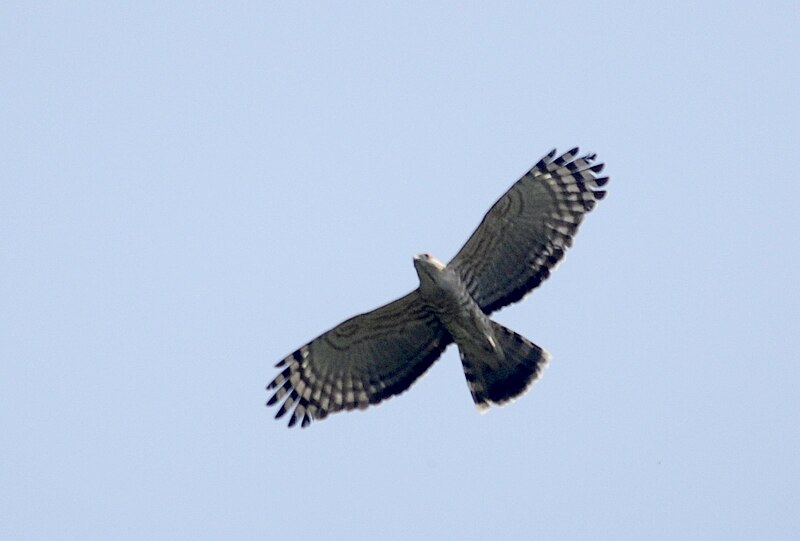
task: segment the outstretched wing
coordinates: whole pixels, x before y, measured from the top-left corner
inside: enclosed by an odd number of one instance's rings
[[[495,203],[471,237],[448,265],[458,273],[473,298],[487,314],[519,300],[549,276],[551,270],[563,257],[585,214],[605,195],[605,191],[595,189],[608,182],[608,177],[597,177],[604,164],[593,165],[594,154],[575,159],[579,148],[575,148],[553,160],[556,150],[551,151],[520,179]]]
[[[371,312],[353,317],[313,340],[279,362],[276,366],[284,369],[266,388],[275,390],[267,405],[272,405],[283,400],[276,415],[277,419],[292,410],[288,425],[293,426],[300,420],[304,428],[314,419],[322,419],[331,413],[358,408],[362,409],[404,391],[428,369],[453,339],[431,312],[425,308],[416,291]]]

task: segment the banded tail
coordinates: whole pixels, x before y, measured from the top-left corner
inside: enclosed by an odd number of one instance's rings
[[[522,395],[540,376],[550,357],[546,351],[519,334],[491,320],[492,332],[501,351],[490,353],[482,349],[459,344],[459,350],[466,379],[473,399],[479,410],[484,411],[492,404],[501,405]]]

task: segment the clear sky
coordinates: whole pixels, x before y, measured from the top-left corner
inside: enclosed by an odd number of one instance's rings
[[[800,528],[800,326],[798,272],[800,179],[794,165],[800,142],[800,9],[798,2],[503,2],[284,2],[278,3],[148,2],[11,2],[0,7],[0,538],[9,540],[274,539],[557,539],[561,540],[796,539]],[[598,153],[612,178],[608,196],[587,218],[563,264],[543,286],[496,318],[549,350],[553,358],[543,377],[522,400],[480,416],[472,404],[454,347],[408,392],[366,412],[337,414],[304,430],[287,430],[264,405],[276,361],[336,323],[398,297],[417,286],[412,255],[427,251],[446,261],[455,254],[494,201],[544,153],[577,145]]]

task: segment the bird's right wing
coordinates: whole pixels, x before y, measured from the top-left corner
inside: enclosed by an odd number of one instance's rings
[[[294,426],[299,420],[304,428],[314,419],[321,419],[337,411],[364,408],[404,391],[430,367],[452,341],[451,336],[430,311],[424,308],[416,290],[399,299],[370,312],[353,317],[316,338],[279,362],[276,367],[283,369],[266,388],[275,392],[266,404],[270,406],[283,400],[276,415],[278,419],[291,410],[289,426]]]
[[[555,149],[543,158],[495,203],[471,237],[448,265],[457,272],[473,298],[487,314],[518,300],[548,277],[552,268],[562,259],[586,213],[605,195],[605,191],[596,189],[607,183],[608,177],[597,177],[604,164],[593,164],[595,156],[589,155],[575,159],[579,149],[575,148],[555,159]]]

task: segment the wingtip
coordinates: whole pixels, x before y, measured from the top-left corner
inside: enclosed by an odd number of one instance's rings
[[[535,164],[534,169],[545,169],[552,160],[555,155],[558,149],[554,148],[544,156]]]
[[[294,399],[292,395],[289,396],[282,404],[275,415],[275,419],[278,419],[284,416],[291,408],[294,403]]]

